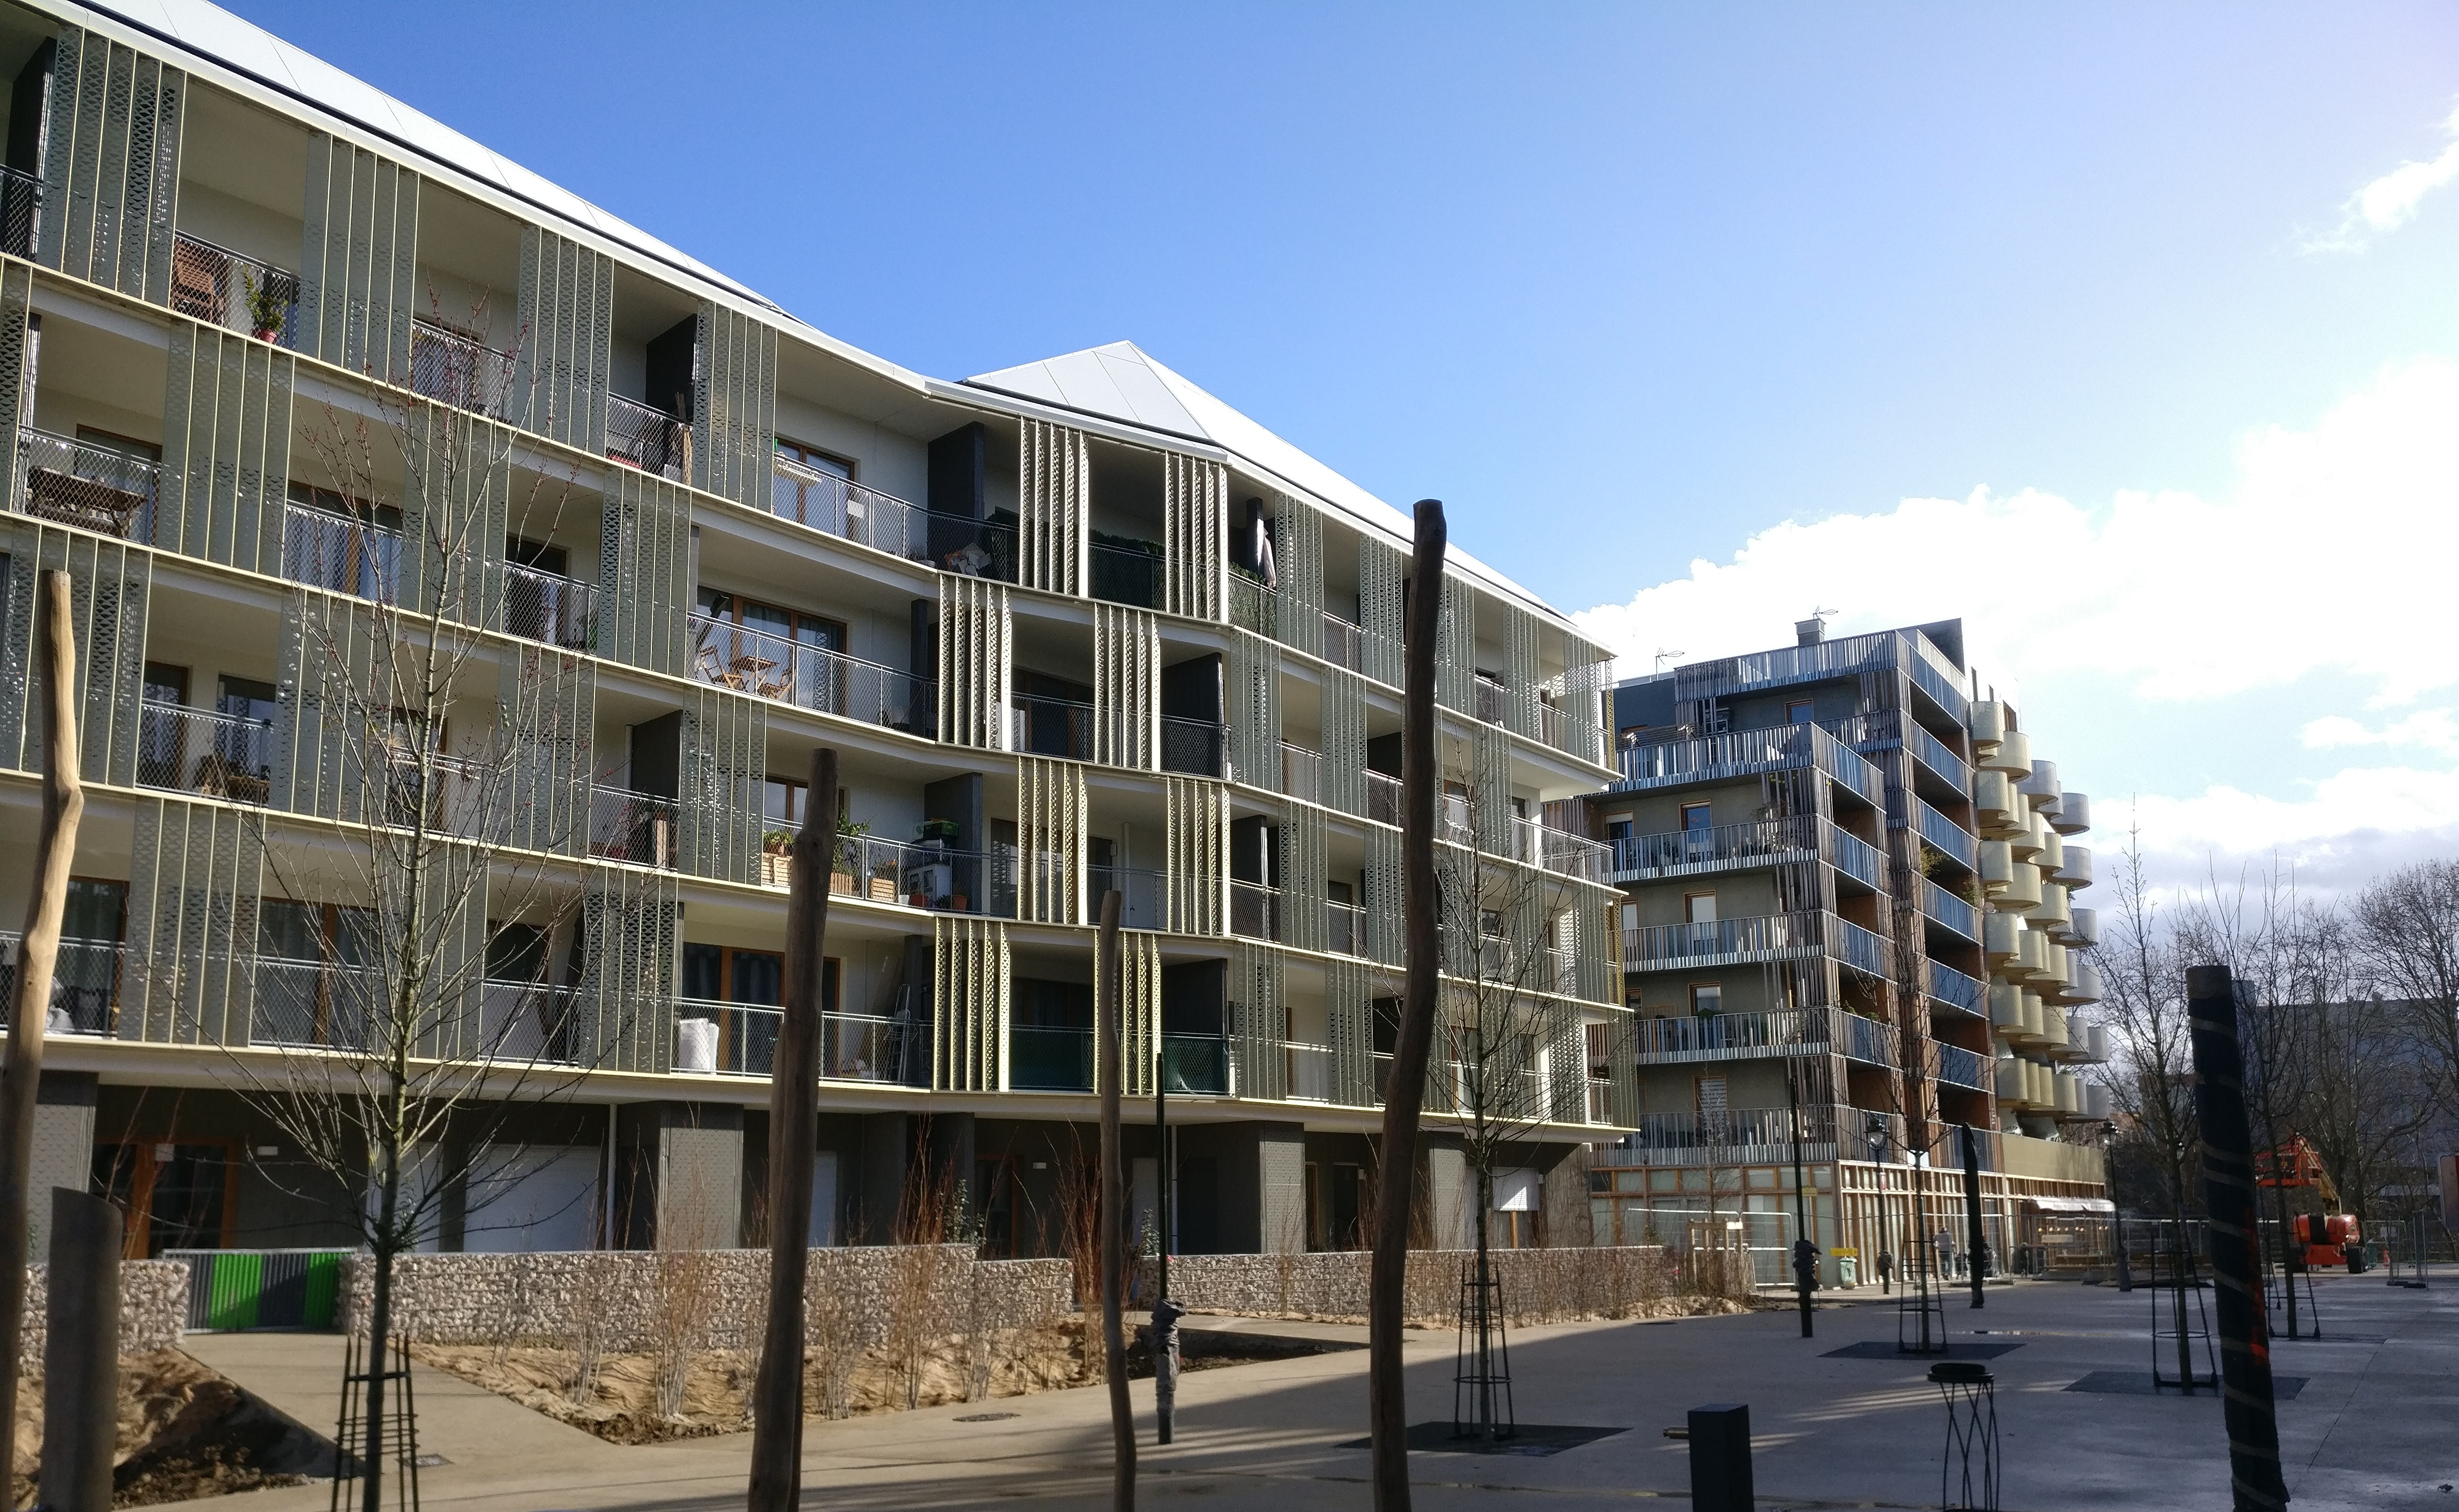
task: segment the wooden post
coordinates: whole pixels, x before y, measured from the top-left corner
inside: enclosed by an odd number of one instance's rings
[[[1402,869],[1406,959],[1403,1005],[1386,1090],[1370,1275],[1370,1357],[1369,1396],[1373,1501],[1377,1512],[1406,1512],[1411,1505],[1403,1361],[1403,1293],[1419,1120],[1437,1001],[1440,938],[1433,839],[1434,803],[1440,778],[1436,764],[1435,677],[1447,529],[1440,501],[1426,498],[1416,505],[1414,556],[1406,618],[1402,795]]]
[[[38,1503],[53,1512],[109,1512],[113,1502],[114,1446],[118,1417],[119,1291],[125,1218],[116,1204],[69,1187],[53,1187],[45,1350],[45,1428],[39,1468]]]
[[[1133,1512],[1136,1477],[1136,1449],[1127,1377],[1123,1315],[1125,1255],[1123,1228],[1125,1208],[1121,1125],[1124,1073],[1120,934],[1121,894],[1115,890],[1103,893],[1100,914],[1095,985],[1098,1001],[1097,1080],[1100,1095],[1100,1276],[1105,1368],[1114,1443],[1113,1506],[1116,1512]]]
[[[816,1138],[816,1086],[822,1033],[824,955],[830,878],[837,844],[838,809],[837,754],[831,747],[813,748],[805,821],[791,850],[782,1018],[772,1060],[767,1202],[770,1274],[764,1341],[753,1390],[754,1436],[748,1494],[748,1512],[791,1512],[799,1505],[805,1340],[804,1312]]]
[[[0,1425],[14,1435],[30,1239],[31,1151],[46,1026],[83,800],[79,772],[75,714],[75,651],[69,574],[51,569],[41,574],[37,620],[37,659],[49,696],[43,806],[32,868],[34,882],[20,947],[5,1068],[0,1068]]]

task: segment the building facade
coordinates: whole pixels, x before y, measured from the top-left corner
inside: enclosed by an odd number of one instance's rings
[[[1348,1247],[1367,1198],[1401,952],[1397,772],[1404,595],[1440,592],[1440,695],[1452,852],[1477,852],[1494,936],[1546,963],[1524,1075],[1540,1092],[1512,1164],[1529,1177],[1631,1125],[1608,1046],[1629,1041],[1604,848],[1582,832],[1576,800],[1614,775],[1603,704],[1608,661],[1559,614],[1462,554],[1437,585],[1409,582],[1407,519],[1126,344],[949,383],[850,347],[714,271],[208,5],[168,0],[146,26],[67,3],[0,6],[0,58],[12,81],[0,192],[0,383],[13,384],[0,693],[0,828],[27,847],[38,815],[42,682],[32,671],[36,572],[62,567],[74,580],[87,807],[53,1014],[35,1186],[94,1181],[130,1204],[132,1251],[349,1244],[351,1205],[243,1094],[363,1059],[399,977],[382,922],[406,854],[450,884],[454,923],[421,979],[422,1054],[470,1062],[501,1160],[478,1173],[442,1132],[423,1166],[445,1250],[742,1243],[757,1234],[786,914],[785,841],[805,815],[809,750],[835,747],[847,816],[830,883],[816,1240],[886,1237],[922,1182],[958,1183],[995,1251],[1058,1251],[1090,1159],[1092,925],[1103,893],[1124,897],[1132,1094],[1171,1093],[1176,1211],[1156,1214],[1157,1144],[1135,1122],[1138,1207],[1186,1251]],[[1456,1082],[1439,1066],[1426,1168],[1436,1243],[1464,1231]],[[1564,1237],[1586,1237],[1585,1180],[1553,1180],[1535,1206]],[[0,914],[25,906],[23,872],[0,881]]]
[[[2094,938],[2093,915],[2070,898],[2091,881],[2089,852],[2066,840],[2089,827],[2086,797],[2065,792],[2007,704],[1976,696],[1958,620],[1829,640],[1812,619],[1789,648],[1679,666],[1615,686],[1618,780],[1589,801],[1616,884],[1639,1096],[1634,1133],[1596,1152],[1594,1223],[1600,1239],[1750,1246],[1765,1282],[1784,1279],[1797,1214],[1814,1228],[1828,1282],[1871,1278],[1878,1256],[1937,1250],[1942,1228],[1952,1258],[1966,1250],[1963,1184],[1966,1132],[1981,1169],[1992,1248],[2001,1258],[2067,1246],[2066,1219],[2107,1208],[2096,1134],[2108,1113],[2104,1088],[2085,1086],[2070,1068],[2107,1058],[2103,1031],[2068,1018],[2100,996],[2096,972],[2074,953]]]

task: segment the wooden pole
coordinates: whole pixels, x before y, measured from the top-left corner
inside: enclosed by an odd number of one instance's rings
[[[772,1061],[767,1200],[770,1278],[764,1341],[753,1391],[754,1432],[748,1497],[748,1512],[793,1512],[799,1503],[805,1337],[804,1310],[816,1139],[816,1085],[822,1032],[824,955],[830,877],[837,846],[838,809],[837,754],[831,747],[813,748],[805,820],[792,850],[781,1025]]]
[[[1113,1506],[1116,1512],[1133,1512],[1136,1476],[1136,1448],[1127,1377],[1124,1322],[1125,1187],[1122,1156],[1122,1102],[1124,1076],[1120,934],[1121,894],[1115,890],[1104,892],[1100,913],[1096,971],[1099,1021],[1096,1043],[1098,1082],[1101,1102],[1100,1275],[1105,1367],[1114,1445]]]
[[[30,1244],[31,1152],[46,1026],[82,806],[75,717],[75,651],[69,574],[52,569],[40,575],[37,659],[49,696],[43,807],[33,861],[34,882],[19,951],[6,1063],[0,1070],[0,1425],[14,1435]]]
[[[114,1447],[118,1418],[119,1290],[125,1219],[116,1204],[74,1188],[53,1187],[45,1350],[45,1429],[39,1465],[38,1504],[54,1512],[109,1512],[113,1502]]]
[[[1419,1127],[1437,1002],[1440,939],[1433,839],[1434,805],[1438,785],[1434,684],[1447,531],[1441,502],[1426,498],[1416,505],[1414,554],[1406,616],[1402,795],[1402,882],[1406,957],[1403,1005],[1385,1096],[1370,1279],[1370,1358],[1369,1396],[1373,1500],[1377,1512],[1406,1512],[1411,1507],[1403,1361],[1403,1296]]]

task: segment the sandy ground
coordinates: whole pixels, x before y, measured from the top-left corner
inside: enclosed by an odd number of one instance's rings
[[[245,1490],[303,1483],[303,1477],[267,1469],[266,1461],[287,1462],[289,1428],[253,1403],[237,1385],[181,1351],[171,1349],[123,1359],[115,1459],[115,1506],[132,1506],[190,1500]],[[31,1374],[21,1382],[13,1458],[14,1505],[32,1504],[43,1433],[43,1380]]]

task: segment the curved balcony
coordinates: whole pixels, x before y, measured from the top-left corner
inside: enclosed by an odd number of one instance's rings
[[[2070,982],[2068,996],[2070,1000],[2076,1003],[2091,1003],[2101,1000],[2103,994],[2101,977],[2094,963],[2089,960],[2077,960],[2070,963],[2073,979]]]
[[[2042,905],[2042,893],[2039,869],[2028,862],[2018,860],[2009,864],[2007,878],[1992,901],[1999,912],[2015,914],[2026,913]]]
[[[2071,835],[2086,832],[2091,828],[2089,796],[2085,793],[2068,790],[2062,794],[2059,811],[2051,822],[2062,835]]]
[[[2056,935],[2064,932],[2070,921],[2066,889],[2052,884],[2044,884],[2039,902],[2026,913],[2033,927],[2046,932],[2054,943]]]
[[[2093,885],[2092,854],[2090,849],[2077,846],[2065,846],[2063,850],[2062,863],[2051,879],[2070,890],[2079,890]]]
[[[1994,746],[1981,753],[1978,764],[1984,768],[2005,773],[2020,783],[2031,775],[2031,753],[2028,734],[2020,730],[2009,729],[2005,732]]]
[[[2009,779],[2003,773],[1985,769],[1976,773],[1972,789],[1974,800],[1976,823],[1984,839],[2003,840],[2023,828],[2026,818]]]

